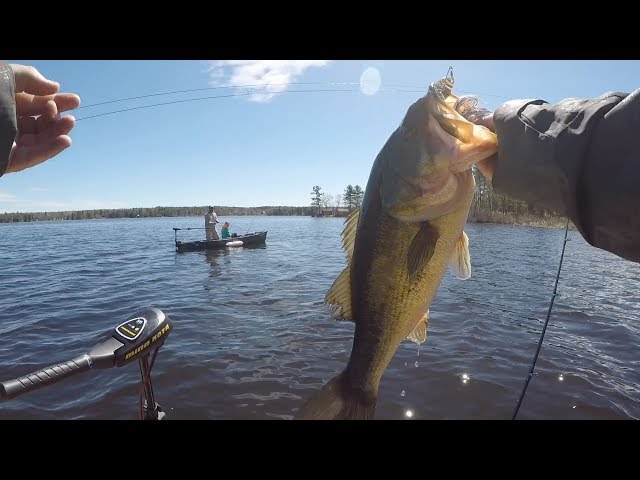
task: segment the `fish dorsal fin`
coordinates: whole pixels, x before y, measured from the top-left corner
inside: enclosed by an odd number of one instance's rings
[[[351,295],[351,288],[350,269],[360,211],[358,208],[351,212],[345,221],[345,225],[342,233],[343,239],[342,245],[347,257],[347,266],[336,279],[325,295],[325,303],[329,305],[331,309],[331,317],[337,320],[352,320]]]
[[[421,223],[420,229],[414,238],[409,247],[407,259],[407,266],[410,277],[421,271],[431,258],[435,250],[436,243],[439,237],[439,233],[436,227],[427,221]]]
[[[345,225],[342,233],[343,239],[342,245],[345,252],[347,256],[347,261],[350,263],[353,252],[354,246],[357,227],[360,213],[360,209],[358,208],[351,212],[345,221]]]
[[[350,265],[347,265],[341,273],[336,279],[325,295],[325,303],[329,305],[331,309],[331,317],[337,320],[352,320],[351,298],[350,277]]]
[[[463,231],[455,244],[453,252],[449,262],[449,266],[454,275],[460,279],[468,279],[471,275],[471,264],[469,250],[469,244],[468,237],[464,231]]]
[[[418,323],[418,324],[409,336],[407,336],[407,339],[415,343],[420,344],[426,341],[427,335],[427,328],[429,317],[429,309],[427,311]]]

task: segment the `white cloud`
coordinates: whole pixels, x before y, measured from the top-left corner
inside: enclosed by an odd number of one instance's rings
[[[288,87],[308,69],[312,67],[325,67],[330,61],[322,60],[224,60],[220,61],[211,61],[208,70],[210,77],[210,85],[215,86],[237,86],[240,93],[256,92],[246,97],[251,101],[267,102],[277,93],[286,91]]]
[[[15,195],[0,191],[0,202],[16,202],[17,200],[15,196]]]

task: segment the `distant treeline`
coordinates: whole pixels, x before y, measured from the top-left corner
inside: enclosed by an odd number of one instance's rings
[[[543,227],[565,227],[566,219],[549,210],[495,192],[490,183],[474,168],[474,175],[476,182],[476,190],[468,218],[469,222],[484,223],[494,223]],[[574,228],[571,222],[569,228]]]
[[[476,191],[469,214],[469,222],[494,223],[548,227],[564,227],[566,220],[553,212],[497,193],[478,171],[474,169],[474,175],[476,179]],[[22,213],[8,213],[0,214],[0,223],[40,221],[47,220],[75,220],[109,218],[164,217],[204,216],[209,206],[177,207],[158,207],[149,208],[113,209],[104,209],[73,211]],[[220,216],[267,215],[272,216],[312,216],[322,204],[316,200],[323,198],[319,187],[315,186],[313,205],[304,207],[285,206],[236,207],[216,206],[215,211]],[[361,191],[354,198],[361,199]],[[356,207],[360,201],[354,201]],[[343,203],[337,202],[337,206]]]
[[[103,209],[72,211],[19,213],[8,213],[0,214],[0,223],[23,222],[54,220],[77,220],[111,218],[163,217],[202,216],[206,213],[208,206],[181,207],[165,207],[160,206],[149,208],[111,209]],[[302,216],[311,216],[314,207],[272,206],[248,207],[236,207],[216,206],[216,213],[220,216],[237,216],[256,215],[289,216],[295,215]]]

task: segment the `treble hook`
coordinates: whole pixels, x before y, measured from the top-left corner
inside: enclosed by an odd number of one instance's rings
[[[450,95],[453,88],[454,82],[453,71],[453,67],[450,66],[445,77],[433,83],[429,86],[428,91],[435,95],[439,102],[444,102],[446,98]]]
[[[448,80],[452,83],[454,83],[453,67],[451,66],[450,66],[445,77]]]

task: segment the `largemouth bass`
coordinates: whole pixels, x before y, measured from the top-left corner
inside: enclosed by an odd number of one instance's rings
[[[343,245],[347,258],[347,265],[326,294],[325,302],[331,306],[333,318],[355,321],[355,331],[351,355],[345,370],[332,379],[299,410],[295,419],[372,419],[375,411],[379,382],[401,342],[406,338],[420,344],[425,341],[430,306],[448,267],[461,279],[469,278],[472,273],[467,238],[464,228],[475,189],[475,183],[471,169],[473,164],[497,152],[497,137],[490,130],[467,121],[462,114],[473,114],[474,103],[467,98],[459,98],[452,94],[453,76],[448,76],[430,85],[426,95],[410,106],[401,124],[392,134],[375,159],[366,188],[361,209],[355,211],[347,218],[343,232]]]

